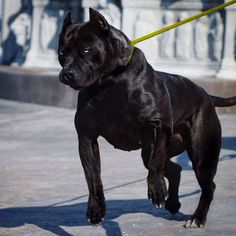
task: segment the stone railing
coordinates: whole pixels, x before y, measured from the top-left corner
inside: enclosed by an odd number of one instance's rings
[[[2,58],[2,63],[30,67],[41,67],[58,68],[57,56],[56,52],[58,35],[66,11],[72,10],[74,16],[79,16],[81,12],[81,4],[84,11],[84,15],[83,20],[88,20],[88,8],[92,7],[98,10],[105,16],[109,23],[120,29],[126,33],[131,40],[162,27],[163,25],[170,24],[206,9],[213,7],[224,2],[223,0],[151,0],[72,0],[68,1],[62,0],[0,0],[0,19],[2,19],[1,41],[3,49]],[[236,45],[236,4],[221,11],[175,29],[136,45],[143,50],[149,62],[157,69],[198,77],[203,76],[216,76],[220,78],[225,78],[236,79]]]
[[[60,68],[57,59],[57,44],[59,32],[66,12],[72,11],[74,19],[78,19],[80,12],[80,4],[78,0],[73,0],[69,1],[63,0],[6,0],[0,0],[3,14],[2,21],[2,59],[1,57],[2,64],[7,64],[28,67],[37,67]]]
[[[175,73],[189,74],[197,76],[215,76],[235,79],[236,75],[235,71],[236,67],[235,56],[235,40],[234,36],[236,31],[235,27],[236,21],[236,15],[235,6],[226,9],[195,21],[170,31],[137,45],[145,52],[146,56],[152,65],[157,69],[164,70]],[[181,1],[158,1],[148,0],[144,1],[140,0],[135,1],[129,0],[123,0],[123,7],[122,30],[132,39],[177,21],[186,18],[203,10],[208,9],[222,3],[224,1],[205,1],[193,0],[189,1],[185,0]]]

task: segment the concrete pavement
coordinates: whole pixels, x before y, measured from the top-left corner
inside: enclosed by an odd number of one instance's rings
[[[87,188],[77,149],[77,136],[73,124],[74,110],[14,102],[0,99],[0,235],[13,235],[17,236],[26,235],[40,236],[55,235],[79,235],[138,236],[145,235],[149,236],[166,235],[176,236],[181,235],[218,235],[231,236],[236,235],[236,135],[236,115],[221,115],[220,119],[223,127],[223,142],[218,170],[215,181],[217,186],[214,200],[211,206],[206,227],[199,229],[183,229],[184,220],[195,210],[200,194],[200,190],[189,162],[185,154],[177,157],[176,161],[182,164],[183,168],[180,192],[180,199],[182,204],[181,212],[173,216],[163,209],[157,209],[147,200],[146,171],[143,166],[139,151],[131,152],[125,152],[113,149],[104,139],[99,139],[102,162],[102,174],[107,206],[107,215],[102,227],[94,228],[88,224],[85,216],[87,204]]]

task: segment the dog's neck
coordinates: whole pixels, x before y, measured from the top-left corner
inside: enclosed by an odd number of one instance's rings
[[[124,66],[120,66],[116,67],[113,71],[108,73],[103,76],[102,75],[102,80],[107,78],[108,77],[116,77],[125,76],[130,77],[131,74],[135,74],[138,75],[139,73],[143,73],[147,68],[147,66],[150,66],[147,62],[144,54],[140,49],[133,46],[132,52],[131,52],[128,64]]]

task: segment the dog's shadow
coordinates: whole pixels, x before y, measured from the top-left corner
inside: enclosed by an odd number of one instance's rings
[[[72,235],[65,231],[61,226],[71,227],[82,226],[88,226],[90,225],[86,218],[86,214],[87,202],[82,203],[62,206],[44,206],[28,207],[10,208],[0,209],[0,227],[10,228],[23,226],[25,224],[31,224],[35,225],[56,235],[67,236]],[[186,220],[188,216],[181,213],[178,213],[174,216],[165,210],[163,209],[156,209],[148,200],[142,199],[138,199],[134,200],[110,200],[106,201],[107,207],[107,212],[106,217],[102,225],[108,236],[118,235],[122,235],[119,225],[115,220],[117,218],[122,215],[127,214],[144,213],[152,215],[158,217],[171,220],[182,221]]]
[[[222,143],[221,148],[227,150],[233,151],[231,154],[221,155],[219,161],[222,161],[234,159],[236,158],[236,137],[222,137]],[[187,152],[186,151],[184,152],[176,157],[175,156],[175,161],[181,166],[183,170],[192,170],[192,168],[190,160],[189,160]]]
[[[230,150],[232,151],[236,151],[236,137],[223,137],[222,140],[222,149]],[[236,158],[236,154],[235,152],[230,154],[225,155],[220,158],[220,161],[233,159]]]

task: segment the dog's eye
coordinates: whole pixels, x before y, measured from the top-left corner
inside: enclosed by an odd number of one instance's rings
[[[59,53],[59,55],[63,56],[62,55],[64,54],[62,50],[60,50]]]
[[[83,55],[84,54],[88,54],[91,50],[90,48],[84,48],[86,49],[82,50]]]

